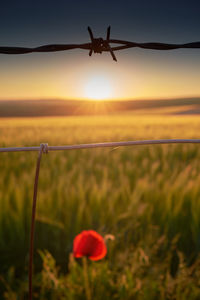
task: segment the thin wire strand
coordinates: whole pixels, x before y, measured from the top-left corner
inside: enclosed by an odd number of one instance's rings
[[[36,213],[37,197],[38,185],[40,166],[41,160],[44,147],[44,144],[41,144],[40,148],[39,146],[39,151],[37,160],[35,176],[34,185],[33,199],[32,208],[31,228],[30,237],[29,259],[29,300],[32,300],[33,294],[32,280],[33,276],[33,267],[34,249],[34,245],[35,227],[35,217]]]
[[[132,141],[112,142],[100,143],[80,144],[73,145],[57,146],[48,146],[46,143],[46,149],[49,151],[57,151],[68,150],[83,149],[98,148],[117,147],[130,146],[145,145],[166,144],[184,144],[189,143],[194,144],[198,144],[200,143],[200,139],[160,139],[156,140],[140,140]],[[0,152],[16,152],[35,151],[39,151],[41,147],[10,147],[8,148],[0,148]]]

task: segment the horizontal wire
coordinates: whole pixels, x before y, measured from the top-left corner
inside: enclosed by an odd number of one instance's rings
[[[200,48],[200,42],[195,42],[180,44],[161,43],[156,42],[140,43],[126,41],[120,40],[112,39],[111,38],[110,43],[121,44],[123,44],[123,46],[113,47],[112,49],[113,51],[120,50],[137,47],[139,48],[157,50],[172,50],[184,48],[187,49],[196,49]]]
[[[75,49],[81,49],[90,50],[91,48],[90,43],[86,43],[84,44],[53,44],[45,45],[37,47],[32,48],[22,47],[0,47],[0,54],[23,54],[37,52],[54,52],[70,50]]]
[[[37,47],[32,48],[22,47],[5,47],[7,46],[0,47],[0,54],[24,54],[36,52],[53,52],[70,50],[77,49],[83,49],[89,51],[89,57],[93,53],[97,53],[101,54],[103,52],[109,52],[113,60],[117,62],[117,59],[114,53],[114,51],[124,50],[125,49],[139,47],[137,48],[156,50],[171,50],[185,48],[195,49],[200,48],[200,42],[194,42],[182,44],[174,44],[153,42],[143,43],[132,42],[123,40],[114,39],[110,39],[110,32],[111,28],[110,25],[107,29],[106,39],[101,38],[94,38],[94,36],[91,27],[87,27],[90,38],[91,43],[75,44],[55,44],[45,45]],[[111,46],[110,43],[114,44],[118,44],[118,46]]]
[[[101,46],[100,51],[103,52],[109,52],[110,50],[115,51],[122,50],[130,48],[139,48],[155,50],[172,50],[184,48],[187,49],[199,49],[200,47],[200,42],[196,42],[181,44],[173,44],[153,42],[145,43],[140,43],[121,40],[110,39],[108,43],[121,44],[121,46],[112,47],[108,48],[104,46]],[[93,44],[91,43],[85,43],[83,44],[55,44],[45,45],[37,47],[32,48],[24,47],[11,47],[1,46],[0,49],[0,54],[21,54],[45,52],[54,52],[71,50],[75,49],[92,50],[93,48]]]
[[[117,142],[96,143],[84,144],[71,145],[59,146],[49,146],[45,143],[46,147],[45,151],[54,151],[65,150],[86,149],[97,148],[118,147],[128,146],[145,145],[166,144],[182,144],[187,143],[194,144],[198,144],[200,143],[200,139],[159,139],[157,140],[145,140]],[[35,151],[39,151],[40,147],[35,146],[37,147],[16,147],[0,148],[0,152],[16,152]]]

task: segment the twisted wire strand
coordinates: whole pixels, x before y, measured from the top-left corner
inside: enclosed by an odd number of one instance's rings
[[[200,42],[195,42],[180,44],[161,43],[156,42],[140,43],[126,41],[120,40],[116,40],[112,39],[111,38],[110,43],[120,44],[124,44],[123,46],[113,47],[112,50],[114,51],[126,49],[130,48],[134,48],[136,47],[144,49],[161,50],[167,50],[184,49],[199,49],[200,47]]]
[[[83,49],[90,50],[91,48],[91,43],[86,43],[84,44],[53,44],[45,45],[37,47],[32,48],[22,47],[0,47],[0,54],[24,54],[36,52],[54,52],[70,50],[75,49]]]
[[[117,51],[132,48],[138,48],[156,50],[164,50],[187,49],[200,49],[200,42],[194,42],[182,44],[173,44],[153,42],[145,43],[140,43],[121,40],[109,39],[109,43],[117,44],[121,44],[121,46],[111,47],[108,49],[105,47],[101,47],[101,52],[109,52],[111,48],[112,51]],[[1,46],[0,49],[0,54],[22,54],[48,52],[55,52],[71,50],[75,49],[92,50],[93,50],[93,46],[92,43],[84,43],[82,44],[53,44],[45,45],[37,47],[30,48],[26,47],[11,47]]]

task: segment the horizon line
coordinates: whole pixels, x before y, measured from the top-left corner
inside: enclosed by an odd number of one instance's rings
[[[144,97],[132,98],[122,99],[124,98],[106,99],[97,99],[77,98],[60,98],[62,97],[54,98],[56,97],[48,98],[18,98],[16,99],[12,98],[4,99],[0,99],[0,102],[15,101],[76,101],[95,102],[99,103],[104,102],[116,102],[143,101],[148,101],[175,100],[188,99],[188,98],[192,99],[196,99],[200,98],[200,95],[195,95],[197,96],[191,95],[183,95],[185,96],[159,97],[152,98],[154,97],[148,98]]]

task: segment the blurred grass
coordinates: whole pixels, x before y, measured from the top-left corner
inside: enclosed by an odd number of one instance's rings
[[[90,278],[94,299],[179,299],[200,299],[199,283],[200,221],[200,149],[198,144],[188,145],[165,145],[126,147],[115,149],[98,149],[52,152],[42,157],[38,198],[35,249],[35,285],[35,299],[85,299],[82,269],[81,263],[69,258],[74,236],[84,229],[94,229],[103,235],[110,234],[115,235],[115,240],[108,243],[108,256],[104,261],[90,264]],[[127,113],[123,115],[102,117],[98,116],[84,117],[22,119],[0,119],[0,147],[13,146],[33,146],[47,141],[50,145],[59,145],[94,142],[166,138],[199,138],[200,126],[200,118],[196,116],[146,116]],[[27,295],[27,271],[29,236],[33,183],[37,153],[2,153],[0,162],[0,293],[4,299],[24,299]]]

